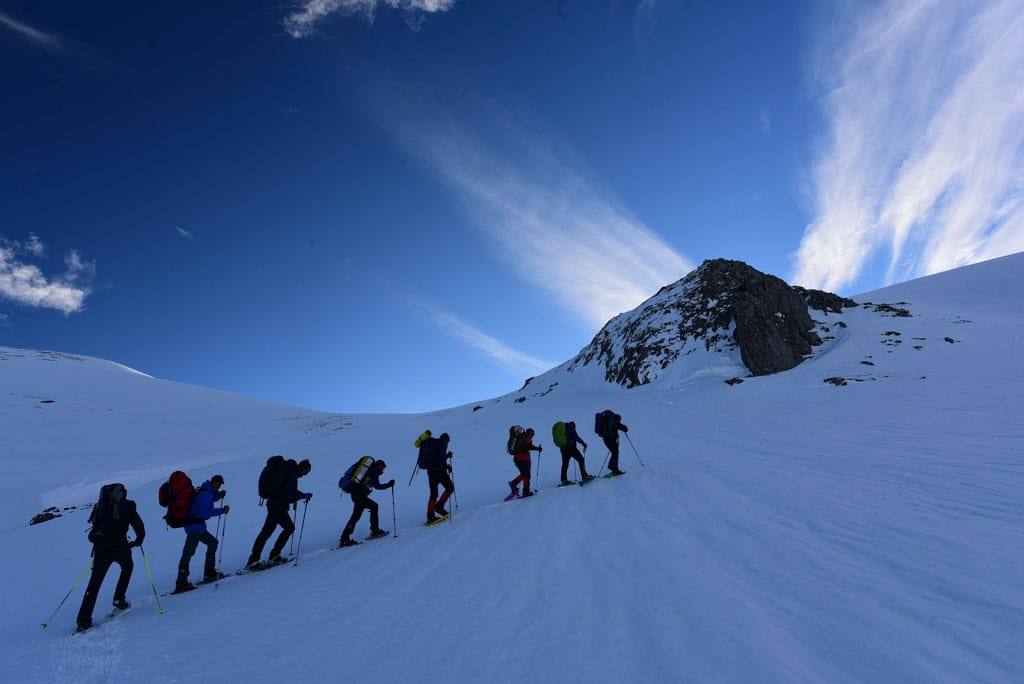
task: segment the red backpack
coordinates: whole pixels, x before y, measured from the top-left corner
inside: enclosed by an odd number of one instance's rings
[[[181,528],[190,522],[189,513],[190,507],[196,491],[190,478],[183,471],[174,471],[168,481],[161,485],[158,494],[159,504],[169,510],[163,517],[170,528]]]

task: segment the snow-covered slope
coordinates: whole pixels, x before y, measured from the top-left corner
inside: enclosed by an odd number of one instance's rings
[[[6,610],[0,633],[0,665],[10,681],[183,681],[201,669],[208,678],[403,681],[454,677],[456,681],[847,681],[1020,681],[1024,676],[1024,460],[1023,255],[1016,255],[858,296],[864,305],[822,318],[830,338],[796,369],[727,386],[722,380],[737,372],[687,368],[685,382],[662,382],[627,390],[585,373],[568,373],[501,398],[418,416],[329,416],[146,378],[113,365],[4,350],[0,368],[0,427],[22,488],[4,482],[3,542],[14,554],[1,570]],[[173,466],[189,465],[195,480],[223,472],[233,509],[227,524],[223,568],[239,568],[263,519],[254,494],[260,466],[275,451],[312,459],[315,470],[301,485],[316,494],[309,507],[301,563],[162,600],[167,613],[159,617],[140,562],[129,593],[133,611],[84,635],[69,637],[80,591],[46,632],[38,628],[88,560],[84,510],[27,528],[27,517],[45,505],[88,503],[100,482],[125,480],[149,527],[146,548],[159,589],[170,589],[183,535],[162,525],[155,490]],[[351,508],[336,495],[339,472],[364,452],[387,459],[398,497],[399,537],[348,550],[330,551]],[[624,441],[625,477],[557,490],[557,457],[547,435],[554,420],[575,418],[591,446],[588,461],[596,471],[605,452],[590,431],[594,411],[610,406],[622,414],[647,468],[641,468]],[[406,488],[416,455],[410,442],[425,427],[451,432],[460,507],[451,525],[422,528],[427,487],[421,474]],[[509,423],[535,426],[548,449],[541,458],[538,497],[501,503],[514,470],[502,447]],[[390,498],[381,493],[383,526],[391,528]],[[110,577],[97,606],[108,605],[114,577]],[[901,318],[879,303],[912,313]]]

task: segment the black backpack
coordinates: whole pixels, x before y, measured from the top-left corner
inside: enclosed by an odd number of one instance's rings
[[[284,457],[280,455],[276,455],[269,458],[259,477],[258,484],[258,490],[259,496],[263,499],[270,499],[278,495],[285,485],[287,474],[287,463]]]
[[[507,453],[514,456],[521,452],[526,435],[525,430],[522,426],[514,425],[509,428],[509,437],[507,443]]]
[[[88,521],[91,526],[88,535],[89,541],[95,544],[105,541],[114,541],[121,530],[120,522],[122,505],[126,498],[126,487],[120,483],[107,484],[101,488],[98,501],[93,508]]]
[[[418,468],[423,469],[427,469],[436,463],[436,457],[440,442],[441,441],[433,437],[429,437],[420,443],[417,464]]]
[[[610,410],[606,410],[595,414],[595,426],[594,430],[597,435],[603,438],[616,434],[621,420],[620,416]]]

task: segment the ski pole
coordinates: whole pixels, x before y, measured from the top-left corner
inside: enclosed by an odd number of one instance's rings
[[[393,514],[393,520],[394,536],[396,539],[399,535],[399,530],[397,520],[395,497],[394,487],[391,487],[392,508]]]
[[[454,471],[453,466],[450,472],[450,478],[452,483],[452,487],[453,495],[455,503],[455,509],[459,509],[458,496],[458,490],[455,484],[454,475]]]
[[[632,442],[630,437],[629,437],[628,433],[624,433],[642,467],[646,467],[639,454]]]
[[[299,539],[294,566],[297,566],[299,561],[299,556],[301,552],[301,546],[304,529],[304,527],[309,500],[307,499],[305,503],[303,517],[301,523]],[[296,513],[297,515],[297,508]]]
[[[139,548],[143,558],[147,573],[156,602],[158,615],[163,615],[165,612],[160,603],[159,599],[159,595],[156,589],[151,568],[143,547],[140,544]]]
[[[408,484],[407,486],[411,486],[416,475],[419,469],[418,464],[414,463],[414,466],[413,471]]]
[[[289,555],[294,555],[294,550],[295,538],[293,534],[289,541]],[[292,517],[293,531],[297,520],[297,502],[294,507],[294,513]],[[308,501],[307,504],[308,507]]]
[[[93,561],[91,557],[88,563],[77,578],[70,589],[46,622],[42,623],[42,628],[46,629],[57,613],[80,583],[87,573],[93,566]]]
[[[217,562],[217,567],[218,571],[221,566],[223,555],[224,540],[226,536],[226,514],[222,513],[222,515],[218,517],[218,523],[220,524],[223,518],[222,526],[220,530],[221,535],[219,542],[219,556]]]
[[[603,462],[600,470],[599,471],[597,476],[600,477],[610,457],[610,450],[606,453],[606,457]]]

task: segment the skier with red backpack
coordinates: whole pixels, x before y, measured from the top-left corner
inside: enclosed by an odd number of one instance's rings
[[[215,568],[215,559],[218,542],[217,538],[208,532],[205,520],[228,513],[231,506],[215,507],[214,503],[224,498],[228,492],[221,489],[225,479],[218,474],[203,483],[193,496],[188,512],[189,522],[184,526],[186,538],[178,568],[178,573],[174,593],[180,593],[192,590],[196,586],[189,582],[190,562],[201,541],[206,547],[203,578],[204,582],[214,581],[225,577]]]
[[[251,570],[274,566],[286,562],[281,556],[281,552],[295,528],[288,511],[301,500],[309,501],[313,493],[304,493],[298,490],[298,479],[309,474],[312,465],[306,458],[297,463],[293,460],[285,460],[283,456],[277,455],[269,459],[259,478],[259,496],[265,500],[267,512],[265,522],[254,543],[251,554],[245,566]],[[279,525],[283,530],[272,547],[267,563],[262,565],[260,560],[264,546]]]
[[[601,437],[609,452],[608,466],[610,471],[610,476],[617,476],[625,473],[619,469],[619,432],[628,432],[628,427],[621,422],[621,416],[610,410],[606,410],[595,414],[595,433]]]
[[[98,502],[93,508],[88,521],[92,525],[87,539],[93,544],[92,571],[77,618],[77,631],[84,631],[92,627],[92,615],[99,590],[111,565],[116,562],[120,567],[120,575],[113,594],[113,604],[116,611],[127,610],[130,606],[126,599],[126,593],[134,567],[131,549],[142,545],[145,535],[145,528],[134,501],[128,500],[125,486],[121,482],[102,486]],[[130,543],[126,535],[130,525],[136,536]]]
[[[513,456],[514,462],[520,473],[517,477],[508,482],[511,492],[506,500],[519,497],[530,497],[535,493],[530,489],[531,482],[531,469],[532,465],[530,451],[542,452],[543,448],[539,445],[533,445],[533,437],[536,433],[532,428],[524,429],[519,426],[512,426],[507,447],[507,452]],[[517,486],[523,482],[523,491],[521,495]]]

